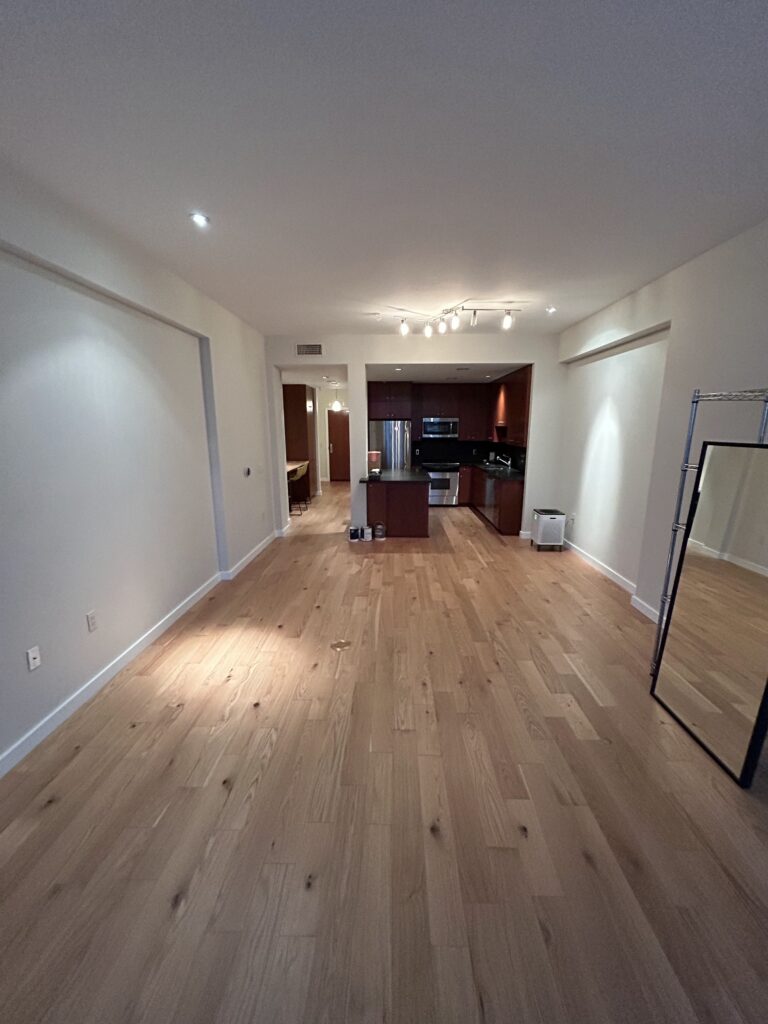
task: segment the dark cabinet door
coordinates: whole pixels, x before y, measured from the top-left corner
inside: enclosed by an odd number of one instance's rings
[[[473,467],[469,466],[461,466],[459,472],[459,478],[458,501],[459,505],[465,505],[470,504],[471,500],[472,479]]]
[[[532,366],[526,366],[511,374],[506,385],[508,398],[507,405],[507,442],[523,446],[527,445],[529,419]]]
[[[411,386],[410,382],[404,381],[398,381],[388,383],[387,401],[389,412],[388,418],[395,419],[412,419],[412,405]]]
[[[372,381],[368,383],[368,419],[387,419],[387,386],[386,382]]]
[[[481,512],[484,495],[484,485],[485,473],[477,467],[472,467],[471,472],[471,485],[470,504]]]
[[[518,535],[521,529],[524,485],[522,480],[517,481],[504,481],[499,487],[500,497],[498,503],[497,520],[495,524],[501,533],[507,535]]]
[[[412,412],[411,403],[411,383],[406,381],[389,382],[370,381],[368,385],[368,419],[411,419]]]
[[[488,386],[483,384],[460,385],[459,424],[459,430],[460,438],[467,440],[482,440],[491,439],[491,396]]]

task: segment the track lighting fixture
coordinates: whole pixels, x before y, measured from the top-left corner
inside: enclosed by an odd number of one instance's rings
[[[385,316],[398,320],[398,332],[404,339],[413,330],[419,332],[426,339],[432,338],[435,332],[441,335],[447,335],[449,328],[453,332],[461,331],[463,327],[479,328],[479,314],[504,315],[497,323],[502,330],[508,331],[515,326],[515,314],[524,310],[531,300],[525,299],[479,299],[471,297],[451,306],[445,307],[440,311],[418,310],[402,306],[398,307],[394,306],[388,307],[391,312],[375,314],[378,322]],[[548,315],[557,312],[556,307],[550,305],[543,307]]]

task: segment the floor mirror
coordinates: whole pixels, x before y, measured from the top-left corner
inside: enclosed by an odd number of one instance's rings
[[[690,735],[743,787],[751,785],[768,727],[768,445],[706,442],[703,446],[674,585],[653,678],[652,694]]]

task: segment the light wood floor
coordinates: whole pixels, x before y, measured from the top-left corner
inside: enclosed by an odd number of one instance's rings
[[[6,1024],[318,1022],[617,1024],[763,1024],[768,1017],[768,788],[761,778],[749,795],[739,790],[649,697],[647,665],[653,626],[629,608],[627,595],[570,553],[536,552],[516,538],[502,538],[464,509],[434,510],[431,539],[350,545],[343,536],[348,492],[335,487],[234,581],[221,585],[0,783],[0,1015]]]
[[[738,565],[698,552],[689,544],[674,605],[656,691],[669,707],[680,715],[716,754],[738,774],[742,767],[768,676],[768,578]]]

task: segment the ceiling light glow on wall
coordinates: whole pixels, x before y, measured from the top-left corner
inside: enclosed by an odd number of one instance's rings
[[[442,335],[446,334],[447,329],[447,325],[444,318],[441,317],[438,326],[438,332]]]
[[[501,325],[503,330],[509,330],[512,326],[514,321],[510,311],[508,309],[504,315]]]
[[[425,325],[423,333],[426,338],[431,338],[433,334],[433,328],[430,322]]]
[[[205,214],[199,211],[194,211],[190,214],[190,218],[197,228],[206,229],[210,224],[210,218]]]
[[[340,412],[342,409],[342,403],[337,399],[330,404],[330,409],[335,412]]]
[[[400,334],[404,337],[408,335],[410,329],[406,319],[404,317],[401,321],[399,329]]]
[[[556,307],[549,305],[551,306],[547,306],[545,310],[548,315],[552,315],[553,314],[557,311]]]
[[[457,311],[454,311],[451,317],[450,323],[451,329],[455,331],[459,328],[461,323],[459,315]]]

